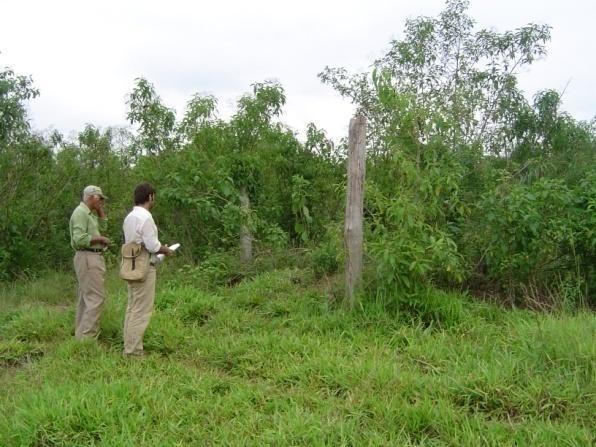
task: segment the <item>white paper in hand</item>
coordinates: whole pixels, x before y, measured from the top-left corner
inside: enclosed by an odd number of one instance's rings
[[[165,256],[164,254],[158,254],[156,257],[159,263],[164,262]],[[167,247],[174,251],[176,251],[180,246],[179,242]]]

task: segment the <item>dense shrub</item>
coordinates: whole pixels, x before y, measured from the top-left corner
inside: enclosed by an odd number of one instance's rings
[[[365,197],[365,237],[366,291],[371,294],[397,300],[431,287],[467,287],[505,297],[513,302],[575,305],[594,301],[596,229],[596,123],[578,122],[561,110],[561,95],[549,89],[538,93],[531,103],[525,98],[510,67],[524,67],[545,54],[550,27],[530,24],[513,31],[476,30],[465,0],[448,0],[441,15],[407,20],[403,39],[392,42],[386,54],[374,63],[371,72],[351,76],[342,68],[326,68],[319,77],[356,105],[359,112],[367,117],[367,177]],[[225,120],[218,117],[216,97],[193,95],[181,119],[163,103],[149,80],[137,79],[128,100],[128,118],[136,130],[84,128],[75,138],[67,139],[56,132],[42,137],[30,131],[24,103],[38,94],[31,80],[4,69],[0,79],[0,281],[50,268],[71,267],[71,251],[68,241],[68,220],[86,184],[99,184],[109,196],[109,237],[115,242],[108,260],[117,260],[117,247],[122,238],[121,222],[132,205],[131,191],[139,181],[150,181],[157,187],[157,204],[153,211],[163,243],[182,242],[179,254],[190,273],[208,284],[233,284],[260,271],[308,262],[316,277],[334,274],[344,268],[342,234],[345,199],[345,141],[336,146],[314,124],[308,125],[305,142],[279,120],[286,101],[284,88],[276,82],[255,83],[238,101],[235,115]],[[241,241],[249,259],[239,262]]]

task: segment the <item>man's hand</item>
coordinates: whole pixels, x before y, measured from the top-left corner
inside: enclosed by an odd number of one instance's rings
[[[106,214],[104,209],[103,208],[103,201],[104,200],[100,201],[96,208],[98,216],[100,219],[104,219],[106,218]]]
[[[171,249],[165,245],[162,245],[159,250],[158,253],[161,253],[165,255],[166,256],[171,256],[174,254],[174,250]]]
[[[111,242],[110,239],[104,236],[96,236],[92,238],[90,242],[91,244],[92,245],[96,243],[99,243],[106,246],[109,246]]]

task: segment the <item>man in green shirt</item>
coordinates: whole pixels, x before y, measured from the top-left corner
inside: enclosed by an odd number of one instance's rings
[[[99,332],[99,324],[104,301],[104,277],[106,269],[103,257],[103,252],[111,242],[108,238],[100,234],[100,230],[104,233],[107,227],[107,218],[103,206],[106,197],[98,186],[90,185],[83,190],[83,200],[71,215],[69,227],[71,247],[75,250],[74,265],[78,283],[78,299],[75,324],[75,335],[76,339],[91,338],[96,338]]]

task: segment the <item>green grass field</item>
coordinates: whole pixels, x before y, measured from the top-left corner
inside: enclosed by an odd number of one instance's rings
[[[391,313],[371,303],[351,313],[329,306],[322,286],[301,270],[283,270],[259,275],[232,288],[200,287],[191,280],[182,282],[167,274],[159,279],[155,313],[145,338],[146,358],[126,359],[121,356],[121,330],[126,296],[124,284],[115,277],[108,278],[108,296],[99,341],[77,342],[73,337],[75,283],[72,274],[52,273],[33,281],[4,285],[0,295],[0,446],[169,446],[184,445],[417,446],[594,446],[595,406],[596,319],[592,313],[548,314],[498,308],[457,295],[431,291],[420,297],[420,318]]]

